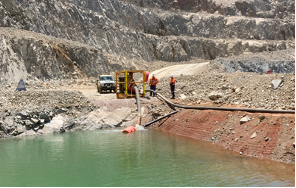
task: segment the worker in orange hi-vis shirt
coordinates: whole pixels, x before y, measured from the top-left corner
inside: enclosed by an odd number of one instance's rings
[[[152,91],[152,90],[155,91],[156,89],[156,85],[158,82],[158,80],[155,76],[155,74],[152,74],[152,78],[150,78],[149,83],[150,88],[151,92],[150,90],[150,96],[152,96],[152,92],[153,93],[153,97],[155,97],[155,93],[153,92]]]
[[[175,99],[175,92],[174,94],[175,89],[175,85],[176,81],[173,75],[171,75],[170,78],[171,78],[170,82],[170,86],[172,95],[172,98],[170,99]]]

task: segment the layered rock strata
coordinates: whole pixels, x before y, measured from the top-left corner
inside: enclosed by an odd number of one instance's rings
[[[161,60],[170,61],[178,61],[187,60],[193,57],[201,57],[207,59],[215,59],[213,58],[234,54],[230,51],[236,51],[235,54],[239,54],[245,51],[255,52],[263,50],[274,50],[285,49],[290,47],[294,48],[294,31],[295,25],[293,20],[252,18],[241,16],[227,17],[220,15],[201,13],[177,12],[143,8],[124,3],[118,0],[106,1],[47,1],[43,2],[35,1],[23,1],[19,2],[2,0],[2,26],[20,28],[57,37],[81,42],[87,44],[105,52],[114,53],[118,55],[143,59],[146,61]],[[251,48],[255,46],[254,50],[247,48]],[[268,40],[275,40],[274,43]],[[215,51],[224,51],[220,53]],[[165,38],[159,36],[166,36]]]
[[[131,69],[137,68],[124,59],[135,59],[146,63],[158,60],[172,62],[187,61],[196,58],[210,60],[215,58],[242,54],[289,49],[294,49],[295,45],[294,38],[295,25],[291,8],[292,1],[271,2],[248,1],[244,2],[238,1],[224,2],[215,8],[216,1],[150,1],[146,3],[133,1],[107,0],[86,0],[82,1],[74,0],[32,1],[0,0],[1,47],[2,58],[1,62],[2,82],[16,81],[32,73],[41,77],[67,77],[75,71],[85,76],[95,76],[103,72],[109,72],[127,67]],[[229,14],[222,10],[226,7],[234,7],[234,14]],[[175,11],[170,8],[171,3],[179,5],[181,11]],[[275,16],[259,16],[263,12],[273,11]],[[61,40],[57,43],[58,39],[45,40],[49,36],[67,40]],[[110,63],[105,57],[110,55],[115,56]],[[194,5],[197,9],[188,10],[189,5]],[[25,37],[35,33],[39,37]],[[23,30],[35,32],[29,34]],[[17,28],[13,31],[6,28]],[[115,66],[108,66],[111,62]],[[285,13],[279,17],[280,12]],[[249,14],[252,9],[253,15]],[[159,7],[152,9],[148,7]]]
[[[121,0],[141,7],[160,8],[166,10],[177,10],[195,12],[199,12],[204,11],[210,13],[217,13],[223,15],[227,15],[231,16],[240,15],[251,17],[268,18],[293,19],[294,19],[295,5],[295,1],[292,0],[288,1],[281,0],[273,1],[250,0],[246,1],[234,0],[167,0],[163,1],[157,0]]]
[[[133,61],[125,61],[126,58],[115,57],[111,55],[105,54],[85,44],[57,38],[28,31],[10,28],[0,28],[0,44],[1,48],[0,53],[0,67],[1,71],[0,76],[0,87],[10,83],[18,82],[21,78],[26,79],[33,76],[42,79],[59,79],[72,78],[73,75],[80,76],[96,76],[100,74],[113,72],[120,69],[124,69],[135,68]]]

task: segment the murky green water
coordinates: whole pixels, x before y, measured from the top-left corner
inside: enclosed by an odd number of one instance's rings
[[[146,186],[150,187],[157,186],[209,186],[213,187],[218,186],[295,186],[295,168],[293,164],[289,165],[277,162],[244,157],[220,148],[208,142],[193,140],[168,133],[151,129],[130,134],[122,134],[118,128],[108,130],[85,131],[53,135],[15,139],[0,140],[0,186],[97,186],[110,186],[115,187],[119,186],[132,187]]]

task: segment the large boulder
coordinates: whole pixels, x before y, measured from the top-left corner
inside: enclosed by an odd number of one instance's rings
[[[46,123],[41,131],[42,134],[59,133],[64,131],[64,127],[63,127],[65,123],[66,119],[62,116],[60,115],[55,116],[49,123]]]
[[[122,126],[129,126],[134,124],[137,113],[133,114],[130,108],[119,108],[112,111],[108,111],[103,109],[99,109],[88,114],[82,122],[81,122],[83,129],[92,130],[111,127],[109,128],[112,128]]]

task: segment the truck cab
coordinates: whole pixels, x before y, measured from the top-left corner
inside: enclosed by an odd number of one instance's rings
[[[98,92],[101,93],[104,91],[110,90],[108,91],[112,92],[112,89],[115,94],[116,91],[115,82],[112,76],[110,75],[100,75],[96,82]]]

